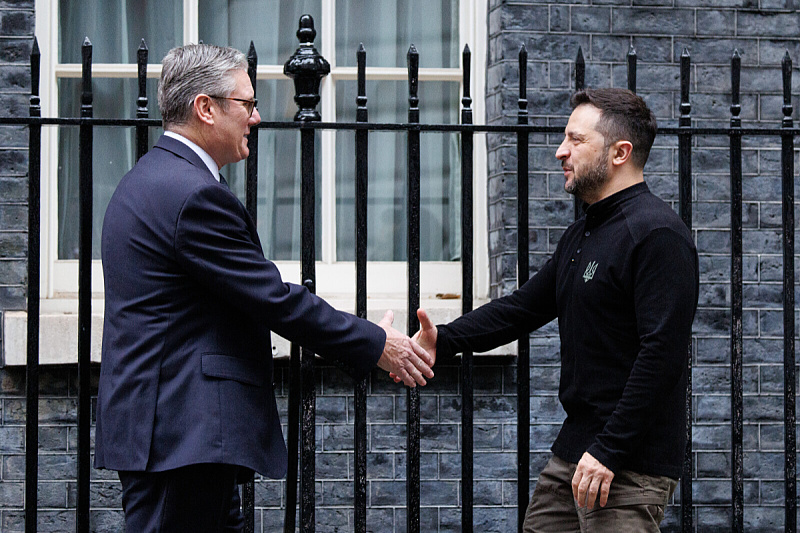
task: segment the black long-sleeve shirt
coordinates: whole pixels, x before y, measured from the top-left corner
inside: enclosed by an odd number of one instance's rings
[[[559,398],[568,415],[551,450],[563,460],[577,463],[586,451],[611,470],[626,469],[652,475],[679,477],[684,453],[686,370],[692,323],[698,300],[698,257],[690,232],[670,207],[648,191],[646,183],[639,183],[587,207],[584,217],[572,224],[562,237],[552,258],[522,287],[506,297],[495,300],[438,329],[437,354],[443,358],[468,349],[479,352],[506,344],[558,318],[561,347],[561,370]]]

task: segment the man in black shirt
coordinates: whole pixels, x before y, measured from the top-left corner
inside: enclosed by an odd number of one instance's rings
[[[559,398],[568,415],[552,448],[554,455],[541,474],[525,517],[525,532],[658,531],[666,503],[677,485],[685,444],[685,402],[687,357],[698,294],[697,252],[690,233],[672,208],[649,192],[642,172],[656,133],[656,119],[641,98],[622,88],[578,91],[571,100],[573,111],[556,154],[564,170],[565,190],[586,202],[585,214],[565,231],[552,258],[522,287],[506,297],[497,299],[446,325],[433,326],[424,310],[418,312],[422,329],[415,338],[435,357],[444,358],[465,350],[485,351],[517,339],[557,318],[561,343],[561,370]]]

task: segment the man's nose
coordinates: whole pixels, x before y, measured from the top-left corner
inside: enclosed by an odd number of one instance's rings
[[[565,146],[565,142],[562,142],[555,154],[555,157],[560,160],[568,158],[569,152]]]
[[[259,113],[258,108],[254,108],[254,109],[249,122],[252,124],[257,124],[261,122],[261,118]]]

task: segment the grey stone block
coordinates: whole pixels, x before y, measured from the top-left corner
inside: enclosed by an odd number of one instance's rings
[[[473,424],[473,441],[474,449],[479,450],[497,450],[502,449],[503,441],[502,443],[503,427],[501,424],[493,423],[486,423],[482,424]]]
[[[609,33],[611,29],[611,8],[605,7],[589,7],[575,6],[571,8],[571,32],[602,33]]]
[[[730,427],[716,424],[694,424],[692,427],[692,444],[693,450],[709,450],[730,449],[731,437]]]
[[[282,500],[285,489],[285,482],[277,480],[274,481],[262,479],[254,483],[254,502],[256,507],[278,507],[286,504]]]
[[[481,479],[513,479],[516,475],[516,452],[476,452],[474,455],[474,475],[476,480]]]
[[[698,452],[696,456],[696,467],[697,477],[729,477],[731,465],[730,462],[730,452]]]
[[[743,34],[734,32],[736,21],[736,14],[733,10],[710,9],[708,10],[698,10],[696,13],[696,26],[698,35],[709,35],[721,37],[728,37],[732,35],[745,35]]]
[[[27,234],[19,232],[0,232],[0,256],[6,258],[25,258],[27,255]]]
[[[590,49],[590,40],[588,35],[577,35],[573,34],[565,35],[555,35],[537,34],[531,36],[526,42],[526,47],[528,52],[529,58],[535,58],[539,60],[554,60],[558,61],[573,60],[577,57],[579,47],[583,49],[584,57],[588,60],[586,56]],[[517,45],[515,50],[519,51],[519,45]]]
[[[784,463],[783,454],[775,452],[747,452],[743,453],[744,473],[745,478],[764,478],[777,480],[783,478],[784,469],[783,467]]]
[[[547,5],[539,6],[532,6],[509,4],[501,9],[502,17],[502,26],[504,31],[520,30],[525,32],[538,31],[547,31],[549,26],[549,10]]]
[[[33,11],[15,11],[4,11],[0,12],[0,35],[7,37],[18,36],[32,36],[34,27],[35,19]]]
[[[354,434],[355,430],[352,425],[325,424],[321,426],[317,426],[314,436],[314,442],[317,452],[324,451],[341,451],[352,450],[354,445]]]
[[[731,483],[727,480],[695,480],[692,484],[693,503],[700,504],[724,504],[731,501]]]
[[[317,453],[315,462],[316,472],[316,479],[320,480],[341,479],[347,479],[350,477],[348,468],[349,460],[349,453],[341,452],[327,452]]]
[[[740,11],[737,15],[736,28],[737,34],[745,36],[772,37],[796,37],[796,28],[800,26],[800,15],[797,13],[772,13],[765,11],[754,12]]]
[[[376,451],[380,450],[393,451],[406,450],[406,429],[404,425],[373,424],[369,426],[370,436],[371,450]]]
[[[694,11],[686,9],[631,8],[615,8],[612,20],[612,31],[617,33],[660,35],[691,35],[694,30]]]
[[[423,450],[455,450],[460,448],[459,426],[455,424],[422,424],[420,428],[420,445]]]
[[[342,396],[331,396],[319,395],[316,399],[315,415],[317,424],[328,423],[343,423],[347,420],[346,397]]]
[[[550,32],[566,32],[570,31],[570,7],[566,5],[557,5],[550,5],[549,10]]]
[[[503,482],[499,481],[479,481],[474,483],[473,501],[475,506],[499,506],[503,505]]]
[[[354,499],[354,485],[352,481],[322,481],[322,508],[333,506],[352,506]]]

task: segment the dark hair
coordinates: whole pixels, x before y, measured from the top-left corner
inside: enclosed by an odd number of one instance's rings
[[[627,89],[610,88],[580,90],[572,95],[570,102],[573,109],[584,104],[589,104],[601,110],[601,117],[596,125],[597,131],[604,136],[606,148],[620,140],[631,141],[632,147],[631,161],[639,168],[644,168],[647,159],[656,134],[657,124],[655,117],[642,98]]]

